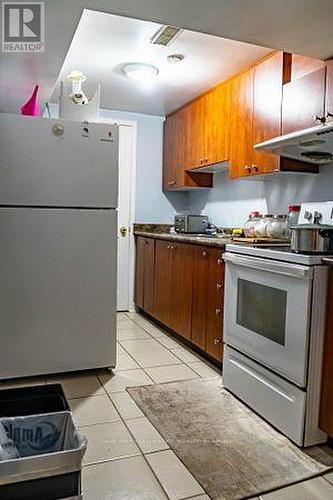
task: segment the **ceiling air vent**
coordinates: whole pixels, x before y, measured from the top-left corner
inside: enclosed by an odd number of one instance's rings
[[[158,45],[167,46],[169,46],[171,43],[183,30],[180,28],[175,27],[171,26],[162,26],[151,39],[151,43]]]

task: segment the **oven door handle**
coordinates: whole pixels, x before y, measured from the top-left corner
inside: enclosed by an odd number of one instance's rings
[[[333,258],[332,258],[324,257],[326,258],[322,258],[322,262],[325,264],[327,264],[333,266]]]
[[[237,265],[250,268],[257,270],[260,270],[288,276],[310,280],[313,278],[313,271],[311,267],[303,266],[295,264],[283,262],[275,261],[254,257],[240,255],[232,253],[223,253],[223,259],[227,262]]]

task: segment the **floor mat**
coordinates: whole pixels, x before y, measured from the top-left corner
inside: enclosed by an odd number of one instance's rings
[[[209,378],[130,388],[128,391],[141,409],[211,498],[215,499],[238,500],[261,494],[323,473],[329,468],[307,455],[223,388],[221,377]]]

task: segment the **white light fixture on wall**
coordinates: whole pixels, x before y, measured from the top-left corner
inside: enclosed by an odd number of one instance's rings
[[[158,75],[159,71],[155,66],[149,64],[141,63],[130,63],[123,66],[123,71],[127,78],[140,82],[150,82],[155,79]]]

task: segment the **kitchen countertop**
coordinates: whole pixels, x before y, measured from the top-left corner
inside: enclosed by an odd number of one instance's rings
[[[145,231],[135,230],[134,232],[135,236],[150,237],[152,238],[163,239],[171,241],[176,241],[201,245],[205,245],[219,247],[225,247],[225,245],[232,242],[231,238],[221,237],[197,236],[184,234],[170,233],[166,232],[162,233],[150,231]]]

